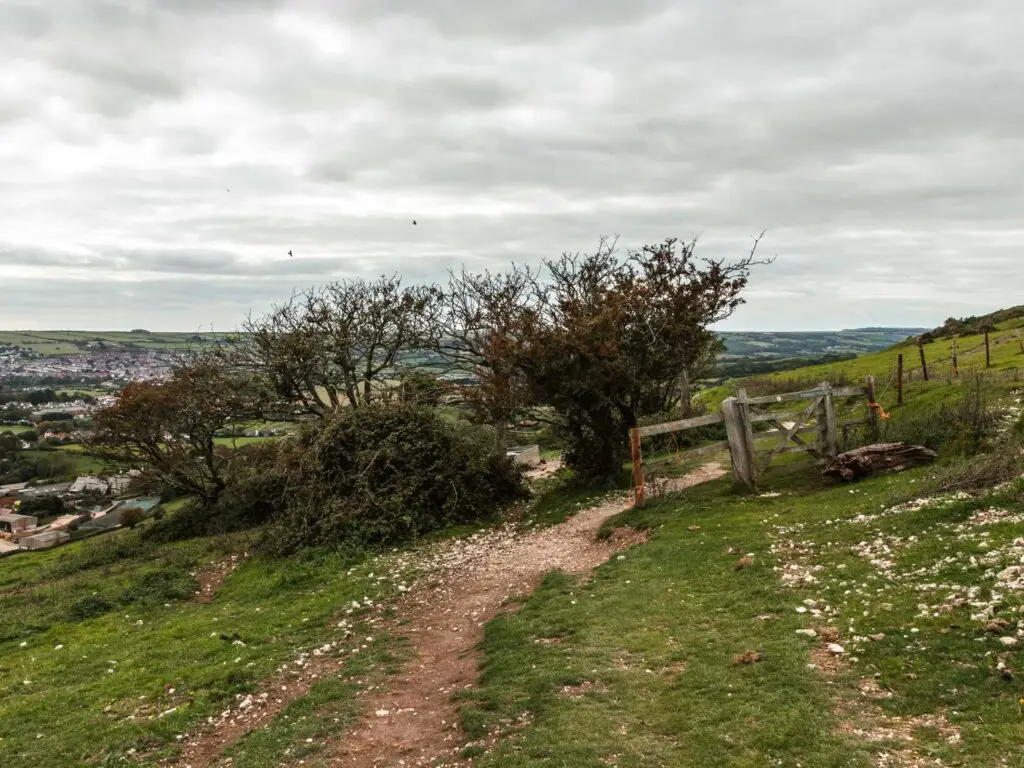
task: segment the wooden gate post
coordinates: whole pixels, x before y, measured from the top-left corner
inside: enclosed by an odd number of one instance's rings
[[[635,484],[635,506],[641,506],[644,502],[644,476],[642,460],[641,439],[639,428],[635,427],[630,429],[630,433],[631,453],[633,465],[633,480]]]
[[[873,376],[869,375],[866,379],[866,391],[868,402],[868,409],[869,439],[873,442],[878,439],[879,429],[879,420],[878,407],[876,399],[876,391],[875,380]]]
[[[834,458],[838,452],[838,433],[837,429],[834,403],[831,384],[823,381],[819,386],[824,391],[825,395],[818,410],[818,449],[823,458]]]
[[[747,404],[734,397],[729,397],[722,402],[722,409],[732,461],[733,473],[735,482],[748,488],[756,488],[757,470],[751,438],[748,442],[748,433],[752,436],[752,429],[749,420],[749,412]]]
[[[897,377],[896,383],[897,391],[897,405],[903,406],[903,389],[904,367],[904,358],[902,353],[898,354]]]

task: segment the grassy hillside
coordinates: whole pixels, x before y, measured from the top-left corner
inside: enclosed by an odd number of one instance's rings
[[[1000,639],[1016,634],[1024,592],[996,588],[997,573],[1020,557],[1024,491],[1013,485],[994,495],[904,505],[934,470],[916,470],[845,487],[829,487],[797,456],[768,472],[759,496],[736,495],[726,478],[629,512],[607,524],[650,529],[652,540],[608,562],[589,580],[553,572],[517,612],[503,614],[486,625],[478,686],[455,693],[469,745],[462,754],[483,766],[712,765],[733,766],[1016,765],[1022,724],[1021,654]],[[337,661],[340,671],[315,683],[307,694],[230,750],[235,767],[260,768],[284,764],[327,766],[329,751],[361,711],[361,692],[399,672],[406,655],[401,641],[372,620],[389,615],[400,585],[415,583],[415,559],[403,552],[361,559],[323,550],[276,561],[243,556],[251,542],[245,537],[202,539],[160,546],[125,531],[51,552],[0,561],[0,763],[23,766],[155,765],[178,750],[178,736],[259,688],[285,668],[299,672],[315,649]],[[536,521],[557,522],[583,498],[558,485],[538,500]],[[237,566],[211,602],[193,598],[200,581],[215,564]],[[831,641],[844,647],[838,656],[826,650]],[[979,604],[996,606],[978,620]]]
[[[799,368],[785,372],[734,380],[701,393],[703,401],[712,407],[741,386],[753,395],[799,390],[825,380],[841,385],[862,383],[869,374],[876,378],[879,402],[887,409],[895,405],[896,397],[895,381],[898,354],[904,355],[905,401],[908,405],[939,401],[951,393],[950,383],[965,382],[975,372],[987,373],[993,378],[1012,384],[1018,368],[1024,381],[1024,355],[1021,344],[1024,339],[1024,317],[1002,321],[990,335],[991,368],[986,369],[984,337],[981,333],[956,339],[960,376],[955,379],[952,374],[950,339],[937,339],[923,346],[931,377],[927,383],[923,379],[917,342],[905,341],[893,347],[860,356],[855,359]]]
[[[1017,634],[1023,593],[999,589],[995,574],[1019,557],[1024,501],[1019,487],[996,496],[897,507],[893,502],[914,493],[928,473],[920,470],[865,482],[852,489],[827,487],[803,465],[769,471],[761,497],[734,496],[726,479],[623,516],[610,524],[651,528],[654,540],[603,567],[591,582],[553,574],[519,612],[496,619],[487,626],[480,689],[467,693],[466,725],[482,744],[478,764],[487,766],[606,765],[836,766],[1019,765],[1024,687],[1021,653],[1000,640]],[[970,616],[995,600],[995,625]],[[837,656],[826,649],[831,641],[843,647]],[[743,554],[753,563],[738,569]],[[506,734],[496,746],[491,735]]]
[[[217,713],[305,652],[330,644],[331,657],[348,656],[342,667],[345,677],[376,674],[373,668],[390,663],[392,643],[386,634],[377,635],[364,619],[374,602],[393,594],[404,575],[397,563],[388,569],[388,578],[375,579],[373,559],[354,560],[339,553],[319,552],[285,560],[249,562],[238,568],[213,602],[194,600],[202,572],[246,553],[246,537],[198,539],[180,544],[158,546],[141,539],[138,531],[122,531],[50,551],[0,560],[0,742],[0,764],[52,768],[118,764],[132,755],[145,766],[176,750],[176,738],[189,726]],[[287,737],[284,746],[271,738],[243,752],[237,765],[277,765],[287,748],[302,749],[305,740],[327,726],[315,718],[303,723],[283,724],[266,735]],[[314,691],[314,701],[330,710],[332,724],[353,715],[357,687],[339,677]],[[353,636],[343,649],[338,641]]]

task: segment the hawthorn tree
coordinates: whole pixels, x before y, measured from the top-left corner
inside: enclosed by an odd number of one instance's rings
[[[324,418],[346,406],[358,408],[389,397],[389,375],[403,354],[427,346],[440,296],[434,286],[403,286],[399,276],[383,277],[371,282],[360,279],[333,282],[321,289],[298,293],[267,315],[247,321],[233,357],[265,382],[268,398],[287,406],[298,405],[303,412]]]
[[[534,285],[537,277],[531,270],[514,265],[510,271],[502,273],[471,273],[464,270],[450,273],[447,286],[441,291],[441,303],[433,336],[433,348],[456,369],[471,371],[479,382],[477,386],[463,388],[463,395],[480,421],[493,425],[496,431],[496,443],[499,450],[506,449],[508,426],[529,403],[529,393],[519,365],[522,350],[536,317]]]
[[[255,417],[254,399],[247,381],[211,355],[189,361],[176,368],[168,382],[131,382],[121,391],[116,404],[96,413],[95,431],[89,442],[91,451],[98,456],[142,470],[142,482],[154,482],[194,498],[207,508],[214,506],[226,487],[226,476],[239,453],[215,445],[215,435],[233,422]]]
[[[695,243],[671,239],[620,255],[613,241],[603,241],[593,255],[565,254],[559,259],[545,261],[542,273],[532,278],[532,311],[519,315],[521,341],[515,350],[515,363],[533,400],[550,406],[561,416],[568,439],[565,461],[585,478],[607,478],[618,474],[627,455],[627,433],[643,416],[667,411],[678,401],[681,376],[694,381],[709,373],[721,344],[710,326],[730,316],[742,302],[740,295],[748,279],[760,236],[747,256],[735,262],[696,258]]]

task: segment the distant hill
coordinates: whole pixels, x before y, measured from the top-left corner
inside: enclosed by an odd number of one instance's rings
[[[894,345],[928,330],[924,328],[860,328],[831,332],[724,332],[720,335],[727,349],[720,359],[726,360],[744,357],[780,358],[784,357],[815,356],[831,353],[861,353],[875,351]]]
[[[718,375],[725,377],[732,377],[789,370],[807,365],[839,361],[888,348],[927,330],[922,328],[895,328],[869,327],[830,332],[724,332],[720,334],[726,350],[719,356]]]

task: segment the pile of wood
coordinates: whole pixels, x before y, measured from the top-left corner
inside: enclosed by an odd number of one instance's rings
[[[922,446],[911,445],[906,443],[881,443],[858,448],[839,455],[827,462],[822,471],[825,476],[846,482],[850,482],[886,471],[896,471],[932,463],[938,455],[933,451]]]

